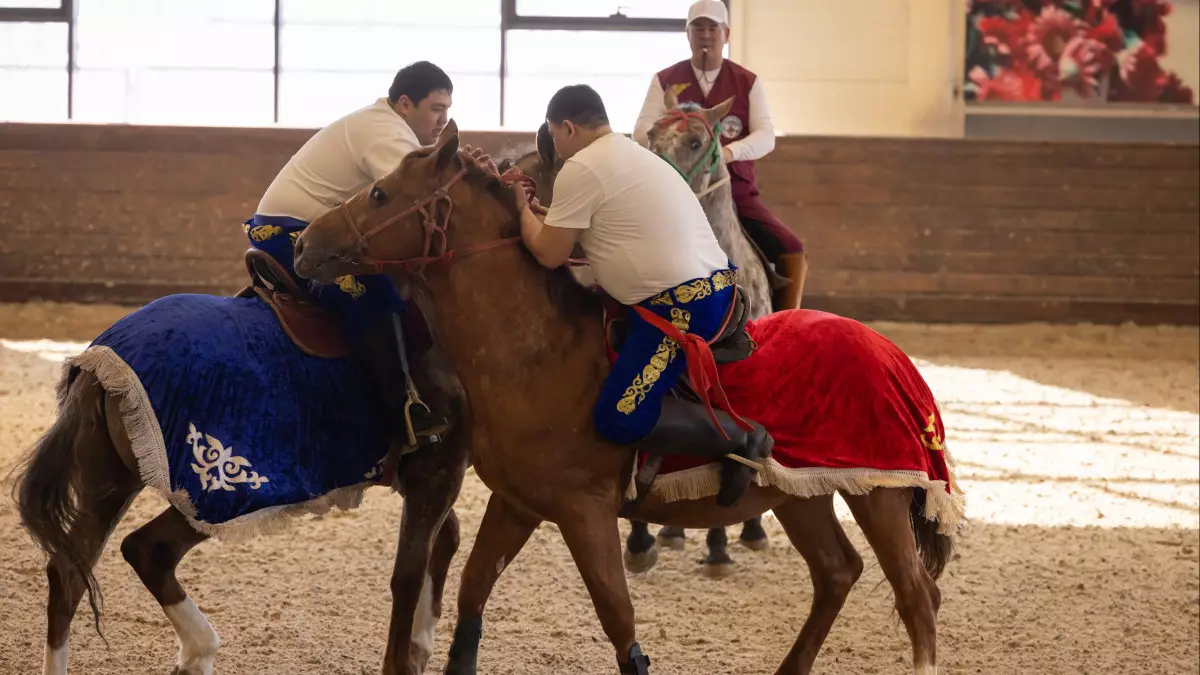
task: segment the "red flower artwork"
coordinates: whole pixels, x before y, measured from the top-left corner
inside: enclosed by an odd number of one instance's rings
[[[1159,61],[1166,49],[1166,21],[1173,7],[1168,0],[977,0],[969,1],[967,83],[967,100],[1060,101],[1066,91],[1084,99],[1103,96],[1112,101],[1194,103],[1194,91],[1174,73],[1166,72]]]

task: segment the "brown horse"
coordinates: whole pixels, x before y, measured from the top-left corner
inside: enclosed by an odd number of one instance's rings
[[[592,409],[607,369],[597,302],[562,270],[546,271],[518,244],[516,205],[511,190],[460,150],[457,126],[451,121],[435,147],[410,154],[396,171],[312,223],[296,241],[295,271],[304,277],[323,281],[370,266],[393,265],[395,279],[410,279],[412,270],[426,270],[447,353],[457,368],[473,408],[472,463],[492,494],[461,581],[456,628],[446,674],[475,674],[484,607],[495,583],[542,521],[555,522],[572,554],[623,673],[648,674],[648,660],[636,642],[634,614],[625,577],[617,521],[636,461],[633,450],[601,441],[592,428]],[[936,673],[936,616],[941,598],[935,581],[948,561],[963,504],[946,457],[935,411],[921,436],[932,397],[909,358],[877,334],[854,321],[804,309],[776,313],[763,320],[778,336],[753,325],[760,352],[728,367],[753,369],[775,395],[757,397],[754,388],[730,399],[734,406],[774,405],[781,416],[768,427],[777,440],[775,453],[745,496],[728,509],[716,505],[717,469],[711,464],[664,490],[665,475],[630,517],[649,522],[704,528],[730,525],[772,510],[809,566],[814,586],[813,609],[777,673],[808,673],[863,564],[834,515],[833,492],[841,492],[871,545],[896,595],[896,607],[909,632],[917,673]],[[937,481],[923,471],[859,468],[790,472],[776,464],[784,425],[802,437],[811,418],[832,439],[847,439],[845,449],[882,453],[884,463],[906,456],[940,462]],[[806,339],[797,328],[828,337],[816,353],[787,349],[788,341]],[[907,380],[917,398],[885,398],[875,384]],[[791,371],[800,364],[761,355],[770,350],[793,359],[811,359],[825,369],[821,374]],[[831,409],[792,411],[789,401],[800,395]],[[886,438],[881,430],[895,423],[914,434]],[[738,384],[727,369],[721,371],[727,390]],[[864,342],[881,348],[886,358],[862,348]],[[836,419],[838,409],[854,412],[849,419]]]
[[[171,412],[152,408],[137,375],[109,350],[92,348],[68,361],[59,389],[59,410],[55,422],[16,468],[15,496],[22,524],[49,558],[46,567],[49,590],[44,675],[67,675],[69,627],[85,592],[93,611],[96,630],[100,632],[101,594],[92,570],[115,527],[144,486],[155,488],[173,505],[122,540],[120,550],[177,631],[179,650],[173,675],[211,675],[219,643],[218,635],[175,576],[178,563],[191,549],[212,535],[234,539],[280,528],[287,522],[281,516],[356,506],[366,485],[360,484],[318,496],[310,503],[289,505],[274,514],[250,513],[244,517],[264,516],[253,525],[225,528],[224,524],[208,527],[177,506],[179,497],[153,478],[154,445],[164,443],[156,418]],[[448,433],[442,446],[418,450],[401,458],[392,487],[405,498],[391,586],[393,601],[383,673],[414,675],[422,673],[431,652],[447,571],[459,544],[459,525],[452,508],[468,464],[467,429],[460,425]],[[445,356],[435,347],[412,356],[429,360],[428,377],[446,377]],[[222,474],[241,474],[241,466],[213,457]],[[427,300],[414,291],[407,299],[430,316]],[[156,302],[175,301],[185,310],[195,296],[172,296]],[[464,399],[458,409],[463,425],[469,417]],[[271,477],[288,481],[287,474]],[[161,472],[167,471],[164,453]]]
[[[677,169],[696,194],[721,247],[738,268],[737,279],[750,300],[750,317],[757,320],[773,311],[773,289],[783,284],[769,268],[766,260],[742,227],[734,208],[729,173],[720,153],[715,127],[732,105],[732,98],[710,109],[691,105],[681,106],[672,90],[663,95],[667,115],[651,129],[649,148]],[[626,540],[625,567],[636,574],[647,571],[657,563],[659,545],[680,551],[685,546],[685,528],[666,525],[653,537],[646,522],[632,520],[630,533]],[[547,207],[553,199],[552,185],[563,161],[556,155],[547,127],[543,125],[538,132],[535,151],[522,156],[513,163],[536,182],[538,200]],[[727,535],[724,527],[709,528],[706,539],[708,553],[700,562],[705,575],[712,577],[726,576],[732,572],[734,562],[727,550]],[[750,550],[765,550],[770,543],[759,516],[743,522],[739,541]]]

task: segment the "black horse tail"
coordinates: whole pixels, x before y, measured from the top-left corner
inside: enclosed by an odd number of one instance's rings
[[[915,536],[919,555],[926,570],[934,580],[938,579],[942,574],[953,553],[953,541],[950,537],[938,532],[938,523],[925,517],[927,495],[925,489],[913,489],[910,507],[910,519]]]
[[[103,600],[93,569],[86,538],[77,533],[72,537],[71,528],[81,517],[81,506],[78,499],[82,480],[77,455],[87,435],[106,428],[102,409],[103,397],[94,395],[102,390],[91,375],[80,378],[78,369],[72,369],[66,397],[55,421],[13,470],[19,477],[14,486],[14,498],[17,503],[21,523],[41,550],[48,556],[52,568],[57,566],[64,577],[76,573],[84,582],[98,634],[103,638],[100,626]],[[61,583],[69,584],[69,578],[61,578]]]

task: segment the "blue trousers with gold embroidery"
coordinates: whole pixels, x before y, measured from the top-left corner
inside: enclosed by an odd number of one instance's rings
[[[255,214],[251,219],[244,222],[243,226],[252,246],[268,253],[285,267],[301,288],[306,288],[321,306],[343,317],[343,323],[350,340],[356,342],[379,321],[394,313],[404,312],[405,304],[388,276],[382,275],[345,276],[338,278],[336,285],[321,284],[300,278],[294,273],[294,241],[308,224],[295,218]]]
[[[615,443],[630,444],[646,436],[657,423],[661,410],[662,401],[686,371],[686,359],[678,345],[631,310],[627,314],[629,325],[628,335],[603,385],[594,412],[594,425],[601,436]],[[720,331],[734,297],[734,267],[731,262],[729,267],[705,278],[695,279],[640,302],[641,306],[666,319],[682,331],[711,339]]]

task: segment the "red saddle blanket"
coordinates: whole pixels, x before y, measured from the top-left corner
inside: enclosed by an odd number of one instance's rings
[[[763,424],[775,439],[774,454],[756,480],[761,485],[772,485],[795,496],[812,496],[840,490],[861,494],[876,486],[926,488],[928,516],[948,533],[958,524],[963,512],[963,499],[954,480],[945,445],[945,431],[934,396],[910,358],[883,335],[854,320],[819,311],[791,310],[770,314],[746,327],[760,348],[748,359],[718,366],[719,379],[736,414]],[[703,498],[715,494],[719,486],[718,465],[687,456],[667,456],[652,489],[666,501]]]

